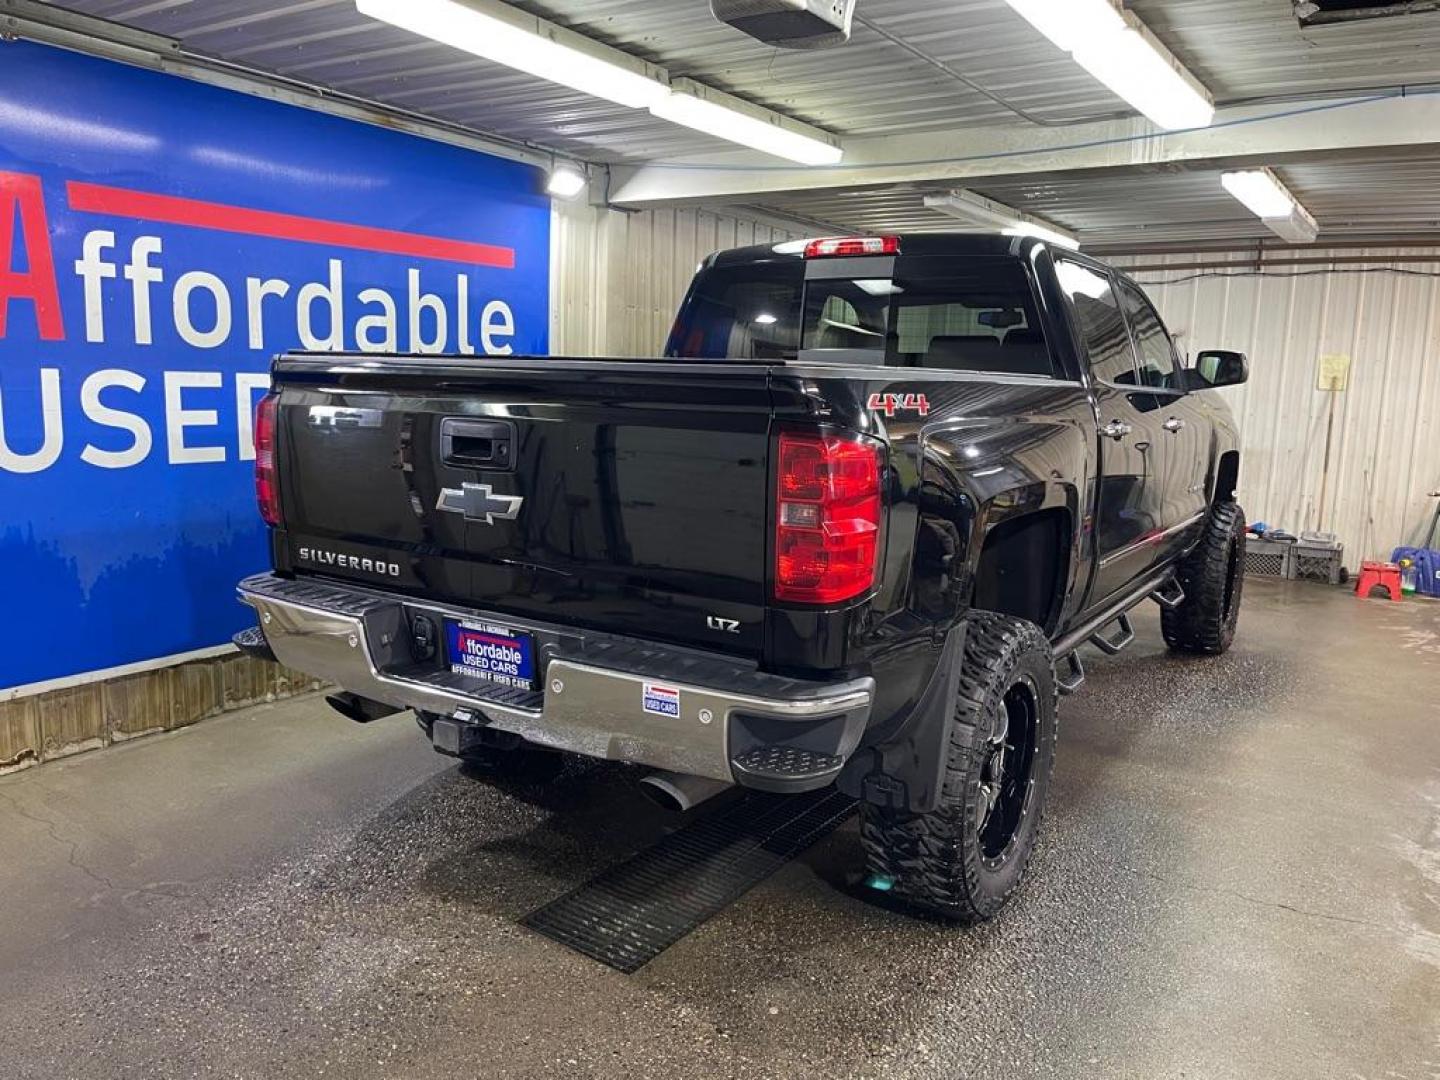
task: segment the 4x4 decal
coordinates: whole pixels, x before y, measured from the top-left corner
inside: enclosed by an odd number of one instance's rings
[[[916,412],[922,417],[928,415],[930,408],[926,394],[871,393],[867,403],[867,408],[872,411],[883,411],[887,417],[894,417],[897,412]]]

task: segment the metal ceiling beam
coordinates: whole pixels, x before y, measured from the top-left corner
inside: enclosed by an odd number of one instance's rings
[[[1403,153],[1435,145],[1435,132],[1440,130],[1440,90],[1430,88],[1291,106],[1244,106],[1221,110],[1210,128],[1161,134],[1149,122],[1138,118],[1039,130],[1014,126],[967,129],[962,131],[848,140],[846,164],[825,168],[763,166],[757,154],[723,154],[681,163],[651,163],[634,167],[615,166],[610,198],[614,204],[635,207],[756,200],[757,196],[796,195],[834,189],[958,181],[970,187],[987,177],[1114,169],[1199,166],[1281,164],[1363,151]]]

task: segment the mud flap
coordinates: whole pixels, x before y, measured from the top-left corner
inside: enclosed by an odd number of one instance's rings
[[[948,721],[956,703],[968,624],[960,622],[948,632],[940,659],[929,683],[907,719],[895,734],[871,746],[863,746],[853,755],[835,784],[841,792],[876,805],[916,813],[932,812],[939,804],[945,771]]]

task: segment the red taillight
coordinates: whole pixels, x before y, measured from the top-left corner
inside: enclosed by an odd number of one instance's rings
[[[255,491],[260,514],[268,526],[279,526],[282,520],[279,490],[275,465],[275,440],[278,393],[272,390],[262,398],[257,408],[254,429],[255,457]]]
[[[881,508],[881,449],[874,443],[830,435],[786,432],[779,436],[775,539],[775,599],[785,601],[828,605],[853,598],[869,590],[875,581]]]
[[[878,236],[873,237],[829,238],[812,240],[807,245],[804,252],[805,258],[875,255],[892,255],[899,254],[900,246],[898,236]]]

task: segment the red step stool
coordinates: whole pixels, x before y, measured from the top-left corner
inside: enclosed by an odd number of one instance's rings
[[[1387,589],[1390,599],[1395,602],[1400,602],[1402,595],[1402,584],[1400,567],[1393,563],[1364,561],[1362,565],[1355,592],[1357,596],[1363,599],[1369,598],[1371,589],[1376,586],[1381,586]]]

